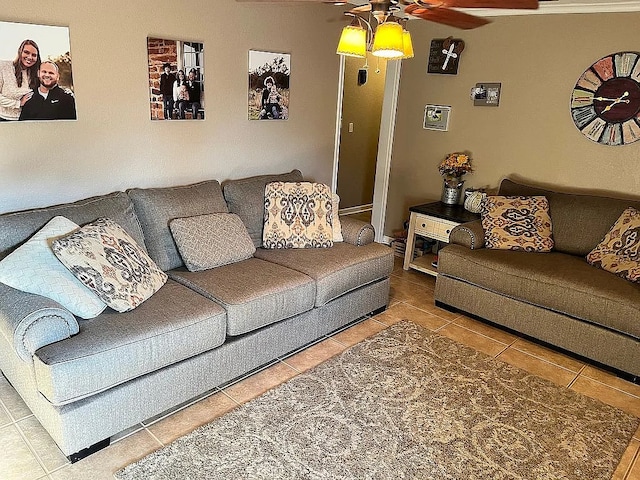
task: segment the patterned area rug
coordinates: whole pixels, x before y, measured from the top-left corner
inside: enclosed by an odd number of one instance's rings
[[[118,480],[160,479],[492,479],[610,479],[640,420],[619,410],[539,378],[406,321],[393,326],[307,372],[300,375],[116,473]]]

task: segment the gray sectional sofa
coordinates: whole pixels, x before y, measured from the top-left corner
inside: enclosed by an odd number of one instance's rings
[[[499,195],[516,196],[544,195],[548,198],[555,245],[550,253],[535,253],[484,248],[484,232],[480,221],[465,223],[453,229],[450,236],[450,244],[439,252],[438,275],[434,295],[436,304],[449,309],[462,311],[516,331],[630,375],[636,382],[640,376],[640,285],[588,264],[585,257],[601,241],[624,210],[630,206],[640,210],[640,201],[558,191],[504,179],[499,188]]]
[[[287,174],[254,177],[226,182],[223,188],[214,180],[179,187],[128,190],[57,206],[0,215],[0,260],[24,242],[54,216],[62,215],[81,225],[106,216],[121,225],[148,253],[169,278],[164,286],[136,309],[122,314],[108,308],[92,320],[77,319],[54,301],[0,284],[0,369],[67,457],[74,461],[108,444],[110,437],[138,423],[159,414],[291,352],[370,313],[385,310],[389,296],[389,276],[393,268],[393,252],[387,246],[375,243],[372,226],[343,216],[342,222],[343,241],[328,249],[266,250],[260,248],[265,184],[271,181],[302,181],[302,174],[297,169]],[[167,225],[170,219],[228,211],[240,215],[258,250],[252,258],[194,273],[185,268]]]

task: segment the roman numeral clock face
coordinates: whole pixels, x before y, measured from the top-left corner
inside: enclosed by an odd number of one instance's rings
[[[571,111],[573,120],[577,128],[588,138],[595,142],[606,145],[625,145],[640,140],[640,53],[630,52],[620,52],[605,57],[597,61],[582,74],[575,85],[571,99]]]

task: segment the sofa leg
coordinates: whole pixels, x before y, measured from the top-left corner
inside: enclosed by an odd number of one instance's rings
[[[371,314],[368,315],[374,316],[384,312],[387,308],[387,305],[384,306],[379,308],[369,313]]]
[[[435,301],[435,306],[442,309],[455,313],[458,313],[458,310],[456,308],[439,301]]]
[[[110,444],[110,438],[108,438],[66,457],[71,463],[75,463],[100,450],[109,446]]]

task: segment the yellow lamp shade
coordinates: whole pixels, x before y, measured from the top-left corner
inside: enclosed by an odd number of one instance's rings
[[[404,32],[403,30],[403,54],[402,58],[405,59],[412,58],[414,57],[414,53],[413,49],[411,36],[409,32],[405,30]]]
[[[379,57],[394,59],[400,58],[404,56],[403,37],[403,29],[401,25],[395,22],[385,22],[378,25],[375,34],[372,49],[372,54]]]
[[[345,27],[344,26],[337,49],[337,54],[365,58],[366,56],[366,31],[364,28],[357,26],[350,25]]]

